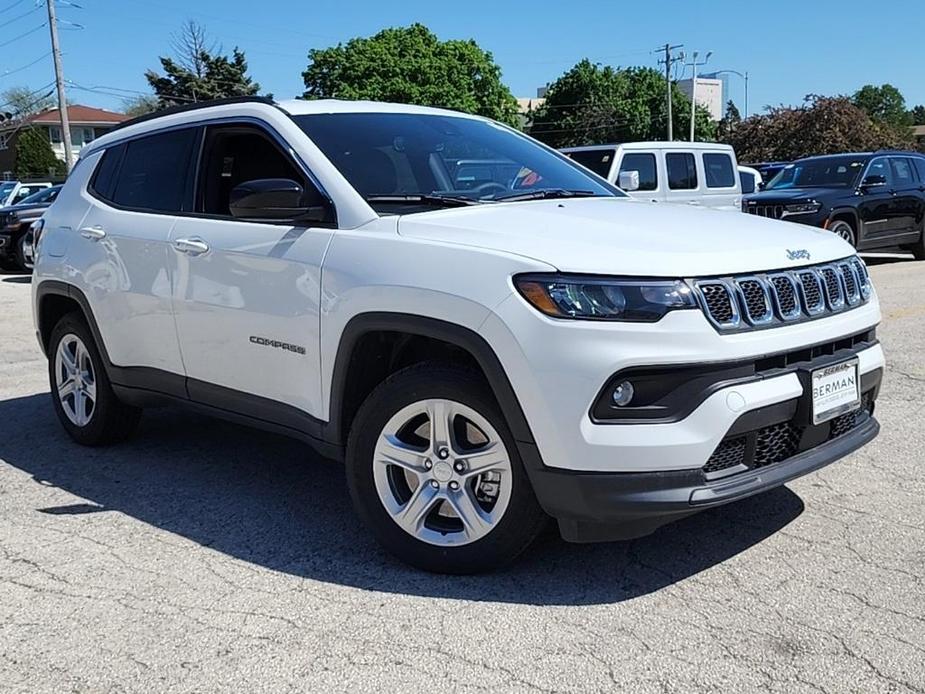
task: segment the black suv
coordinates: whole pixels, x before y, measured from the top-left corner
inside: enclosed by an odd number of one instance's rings
[[[925,259],[925,156],[916,152],[884,152],[820,156],[798,160],[786,166],[760,192],[743,198],[743,212],[796,222],[831,230],[860,250],[899,246],[910,251],[920,260]]]

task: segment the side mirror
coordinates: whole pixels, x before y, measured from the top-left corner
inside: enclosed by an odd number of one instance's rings
[[[764,190],[767,184],[765,181],[760,181],[762,182],[758,182],[757,186],[758,190]]]
[[[881,187],[886,185],[886,177],[883,175],[869,175],[864,178],[861,184],[862,189]]]
[[[329,202],[315,190],[305,191],[299,183],[289,179],[258,179],[239,184],[231,192],[228,204],[232,217],[256,221],[306,223],[330,222],[334,219]]]
[[[640,187],[640,179],[639,172],[635,170],[629,171],[620,171],[618,179],[618,187],[627,192],[637,191]]]

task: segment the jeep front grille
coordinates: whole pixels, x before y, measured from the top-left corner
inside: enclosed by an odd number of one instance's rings
[[[760,216],[773,219],[782,219],[784,216],[784,209],[783,205],[777,204],[747,204],[743,206],[743,210],[749,214]]]
[[[702,309],[715,327],[722,332],[749,330],[824,317],[859,306],[869,299],[871,292],[870,280],[863,262],[857,256],[839,262],[785,271],[697,280],[693,281]]]

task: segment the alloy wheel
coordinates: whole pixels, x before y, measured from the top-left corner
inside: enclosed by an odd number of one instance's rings
[[[374,454],[374,482],[380,501],[396,524],[409,534],[426,543],[441,546],[461,546],[484,538],[499,523],[511,501],[512,463],[504,443],[496,429],[480,414],[466,405],[445,399],[428,399],[404,407],[389,420],[379,435]]]
[[[68,333],[59,341],[55,356],[55,385],[62,408],[69,421],[77,427],[84,427],[90,422],[95,411],[97,400],[97,386],[95,373],[91,357],[83,341],[76,334]]]
[[[853,228],[847,222],[841,221],[837,221],[830,227],[830,231],[846,241],[854,247],[856,246],[855,234]]]

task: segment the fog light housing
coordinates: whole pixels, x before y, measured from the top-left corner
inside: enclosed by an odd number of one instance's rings
[[[612,392],[611,400],[614,405],[618,407],[623,407],[629,405],[635,394],[635,390],[632,384],[628,381],[623,381],[616,386]]]

